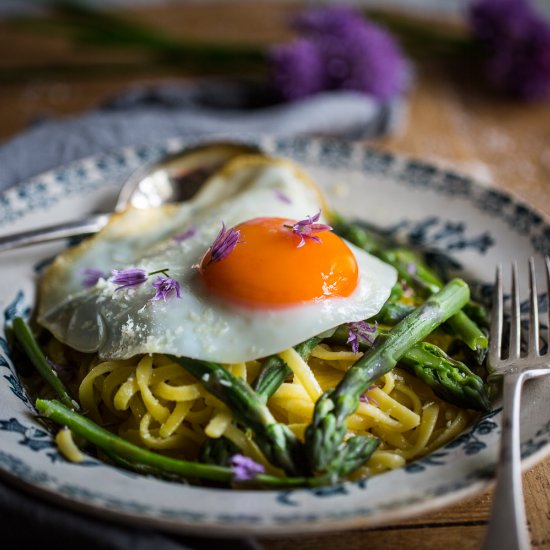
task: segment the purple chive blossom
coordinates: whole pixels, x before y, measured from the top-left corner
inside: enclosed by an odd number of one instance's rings
[[[486,48],[489,55],[487,65],[487,78],[497,88],[513,96],[530,100],[542,99],[550,95],[550,21],[545,20],[535,11],[527,0],[479,0],[470,5],[469,16],[473,34]]]
[[[183,232],[179,234],[174,236],[173,239],[177,242],[182,242],[196,235],[198,229],[196,226],[192,225],[187,229]]]
[[[281,202],[285,203],[286,204],[292,204],[292,200],[284,193],[282,191],[276,190],[275,193],[276,198]]]
[[[291,24],[300,36],[289,44],[277,45],[270,50],[269,54],[275,86],[284,100],[290,100],[304,97],[326,90],[349,90],[367,93],[382,101],[388,101],[406,89],[409,82],[409,67],[397,43],[389,33],[368,21],[357,11],[347,7],[333,6],[309,9],[299,14]]]
[[[210,258],[206,267],[211,263],[222,260],[232,253],[235,248],[238,244],[243,244],[244,241],[240,241],[240,231],[233,228],[227,230],[223,221],[222,222],[222,227],[210,248]]]
[[[247,481],[252,479],[259,474],[264,473],[265,469],[264,466],[256,462],[250,458],[240,454],[234,454],[231,459],[231,469],[233,473],[235,481]]]
[[[152,300],[157,301],[161,299],[165,301],[169,298],[176,296],[177,298],[181,298],[181,291],[179,283],[175,279],[168,277],[163,277],[159,275],[156,280],[151,285],[156,289],[156,293]]]
[[[376,322],[372,325],[364,321],[354,322],[348,323],[348,338],[346,343],[350,343],[353,352],[357,354],[361,341],[372,346],[374,342],[375,336],[378,326]]]
[[[269,51],[268,55],[272,70],[275,88],[284,100],[297,100],[321,92],[324,88],[325,79],[322,56],[320,50],[314,41],[303,38],[298,38],[290,43],[275,45]]]
[[[373,398],[368,396],[367,393],[371,390],[377,387],[376,385],[372,385],[359,397],[359,401],[363,403],[373,403],[377,406],[379,406],[378,402]]]
[[[96,285],[100,278],[107,278],[105,274],[100,270],[93,268],[84,268],[82,271],[82,285],[87,288],[90,288]]]
[[[115,290],[116,291],[125,288],[138,286],[142,284],[147,280],[148,276],[147,272],[139,268],[128,268],[130,269],[118,270],[112,270],[112,282],[119,285]]]
[[[306,219],[298,221],[293,225],[284,225],[285,228],[291,229],[294,234],[300,237],[300,242],[297,247],[299,248],[305,245],[307,239],[319,243],[322,241],[314,234],[317,233],[327,231],[331,231],[332,227],[328,225],[316,223],[320,218],[321,210],[319,212],[313,216],[308,215]]]
[[[408,262],[406,269],[408,274],[415,275],[417,272],[417,267],[415,263],[411,262],[409,264]]]

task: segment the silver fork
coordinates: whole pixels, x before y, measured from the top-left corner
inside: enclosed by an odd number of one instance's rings
[[[548,349],[542,356],[539,345],[539,318],[534,258],[530,257],[529,262],[529,329],[528,348],[525,356],[521,355],[520,345],[521,339],[520,306],[517,263],[512,263],[511,304],[509,350],[506,358],[502,358],[503,309],[502,271],[499,265],[497,270],[490,333],[491,339],[488,361],[491,372],[487,381],[492,382],[502,379],[503,394],[502,431],[501,435],[499,459],[497,466],[497,482],[494,494],[490,520],[483,550],[522,550],[530,548],[530,540],[527,526],[522,486],[519,423],[520,425],[520,401],[522,385],[525,380],[550,373],[550,355]],[[547,296],[550,296],[550,258],[545,256]],[[550,307],[546,323],[550,326]],[[550,340],[550,332],[546,339]]]

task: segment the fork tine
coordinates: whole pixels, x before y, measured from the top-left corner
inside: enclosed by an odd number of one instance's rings
[[[520,315],[520,299],[519,301],[518,271],[517,262],[513,262],[512,266],[511,304],[510,325],[509,359],[516,359],[520,357],[520,340],[521,336]]]
[[[496,270],[495,283],[493,294],[493,300],[490,331],[491,336],[490,341],[489,355],[488,359],[492,369],[501,358],[502,335],[503,327],[503,304],[502,281],[502,269],[501,265],[498,265]]]
[[[529,320],[529,332],[528,355],[537,357],[539,354],[539,326],[538,303],[538,297],[535,273],[535,268],[534,257],[529,257],[529,299],[530,303]]]

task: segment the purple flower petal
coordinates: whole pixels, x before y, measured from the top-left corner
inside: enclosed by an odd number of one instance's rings
[[[365,343],[371,346],[374,344],[375,336],[378,326],[376,322],[372,325],[364,321],[354,322],[348,323],[348,338],[346,343],[350,343],[353,352],[357,354],[361,342]]]
[[[331,231],[332,227],[328,225],[315,223],[320,219],[321,212],[319,209],[319,212],[313,216],[308,215],[306,219],[298,221],[293,225],[285,225],[285,227],[291,230],[296,235],[300,237],[300,241],[296,248],[301,248],[306,244],[306,240],[310,240],[319,243],[321,242],[320,238],[314,235],[317,233],[327,231]]]
[[[240,240],[240,231],[233,228],[226,230],[225,224],[222,220],[222,227],[215,240],[210,248],[210,258],[205,268],[211,263],[220,261],[227,257],[235,248],[238,244],[242,244],[245,242]]]
[[[196,226],[192,225],[187,229],[183,232],[179,234],[174,236],[173,239],[178,242],[182,242],[196,235],[198,229]]]
[[[84,268],[82,271],[83,280],[82,278],[82,285],[87,288],[90,288],[96,285],[98,281],[102,278],[107,279],[106,275],[100,270],[93,268]]]
[[[286,204],[292,204],[292,200],[284,193],[278,190],[275,190],[275,195],[278,200]]]
[[[111,281],[114,283],[120,285],[114,290],[117,291],[124,288],[139,286],[144,283],[148,278],[148,274],[143,269],[137,268],[130,268],[123,270],[112,270],[112,276]]]
[[[256,462],[250,458],[240,454],[235,454],[231,459],[231,469],[234,475],[234,481],[247,481],[252,479],[257,475],[265,472],[264,466]]]
[[[163,277],[159,275],[152,285],[156,290],[156,295],[151,299],[156,301],[161,300],[165,301],[169,298],[176,296],[177,298],[181,298],[181,289],[179,283],[175,279],[168,277]]]
[[[372,389],[377,387],[376,385],[372,385],[359,397],[359,401],[365,403],[373,403],[377,406],[379,406],[379,404],[376,399],[373,398],[368,396],[367,393]]]

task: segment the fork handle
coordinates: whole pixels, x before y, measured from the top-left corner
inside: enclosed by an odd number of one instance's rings
[[[522,385],[526,377],[526,371],[506,373],[503,379],[503,410],[499,460],[497,466],[497,482],[493,498],[490,520],[483,550],[525,550],[530,548],[530,539],[527,527],[521,474],[520,433],[520,401]]]

